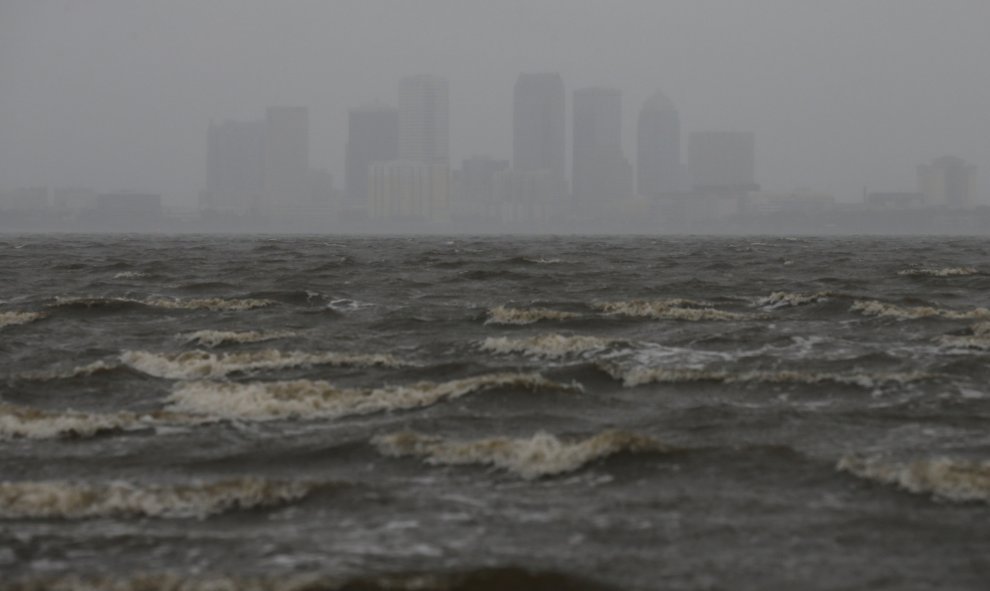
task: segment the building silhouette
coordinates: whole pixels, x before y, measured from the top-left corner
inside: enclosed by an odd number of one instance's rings
[[[657,92],[645,102],[639,114],[637,125],[637,193],[642,196],[653,196],[664,193],[674,193],[683,190],[683,168],[681,158],[681,132],[679,115],[673,103],[664,94]]]
[[[976,177],[977,168],[961,158],[952,156],[943,156],[928,164],[921,165],[917,168],[919,191],[924,197],[925,204],[931,206],[943,206],[957,208],[971,207],[975,205]]]
[[[345,175],[346,195],[344,206],[345,211],[367,211],[370,166],[374,163],[396,160],[398,156],[398,109],[384,106],[367,106],[349,110],[348,135],[346,150]]]
[[[548,170],[561,178],[565,178],[566,162],[566,123],[564,83],[558,73],[521,73],[515,82],[513,108],[513,151],[512,166],[516,171],[525,172]]]
[[[398,99],[399,107],[399,138],[398,159],[411,161],[431,163],[449,161],[449,86],[446,78],[430,75],[419,75],[403,78],[399,83]]]
[[[593,87],[575,90],[573,105],[573,155],[572,188],[575,208],[579,217],[597,217],[610,210],[610,206],[631,196],[632,190],[632,173],[631,168],[622,151],[622,108],[620,91],[611,88]]]

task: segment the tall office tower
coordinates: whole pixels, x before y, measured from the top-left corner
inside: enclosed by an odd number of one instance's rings
[[[383,106],[368,106],[349,110],[349,120],[345,170],[346,198],[344,208],[351,211],[367,209],[368,194],[368,182],[371,163],[395,160],[398,156],[398,110]]]
[[[518,76],[514,88],[513,119],[513,168],[519,172],[529,172],[548,170],[561,178],[565,178],[566,138],[565,91],[561,76],[556,73],[523,73]]]
[[[207,177],[202,206],[206,209],[242,214],[259,208],[264,191],[265,133],[265,123],[261,121],[234,121],[228,120],[216,125],[211,122],[207,139]]]
[[[594,87],[574,91],[573,116],[573,155],[572,188],[575,206],[580,216],[596,216],[608,210],[609,206],[630,196],[632,189],[631,167],[622,152],[621,141],[622,119],[621,94],[617,89]]]
[[[638,194],[645,197],[654,196],[664,193],[673,193],[682,190],[681,136],[679,115],[673,103],[663,94],[658,92],[649,98],[643,106],[639,114],[637,126],[637,182]]]
[[[307,208],[312,205],[309,171],[309,142],[308,111],[307,107],[269,107],[266,114],[265,131],[265,150],[264,173],[265,199],[262,209],[280,213]]]
[[[717,131],[692,133],[689,140],[689,168],[692,186],[695,191],[729,194],[739,194],[759,189],[755,179],[755,138],[753,132],[738,132]]]
[[[418,75],[401,79],[399,83],[399,136],[398,159],[403,160],[430,163],[449,162],[449,87],[446,78],[429,75]]]
[[[975,205],[976,177],[977,168],[960,158],[952,156],[945,156],[935,160],[929,164],[921,165],[917,167],[919,191],[924,197],[925,204],[931,206],[970,207]]]

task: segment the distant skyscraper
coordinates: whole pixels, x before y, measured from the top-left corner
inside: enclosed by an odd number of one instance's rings
[[[670,99],[658,92],[649,98],[640,111],[637,126],[637,185],[639,196],[651,196],[663,193],[672,193],[682,190],[681,138],[679,114]]]
[[[399,138],[398,159],[403,160],[432,163],[449,161],[449,87],[446,78],[429,75],[419,75],[403,78],[399,84]]]
[[[919,166],[917,170],[918,175],[919,191],[924,197],[925,204],[931,206],[968,207],[975,205],[976,176],[977,168],[959,157],[945,156],[935,160],[929,164]]]
[[[565,90],[561,75],[554,73],[523,73],[518,76],[514,89],[513,118],[513,168],[519,172],[528,172],[548,170],[561,178],[565,178],[566,140]]]
[[[751,132],[738,132],[716,131],[691,133],[689,144],[689,164],[692,186],[696,191],[703,191],[727,193],[742,193],[759,189],[755,179],[755,135]]]
[[[202,206],[207,209],[239,213],[244,213],[258,209],[265,190],[264,184],[265,142],[265,123],[261,121],[228,121],[216,125],[211,122],[208,132],[207,144],[207,180]]]
[[[367,207],[370,164],[395,160],[398,156],[398,110],[383,106],[370,106],[350,110],[345,168],[346,198],[345,208],[349,210],[363,210]]]
[[[312,196],[309,173],[309,132],[308,111],[307,107],[269,107],[266,112],[265,133],[265,141],[264,182],[266,198],[263,208],[277,212],[283,212],[287,209],[305,208],[312,204]]]
[[[575,204],[580,215],[599,215],[615,202],[629,197],[632,191],[631,169],[622,152],[622,111],[620,90],[608,88],[594,87],[575,91],[573,106],[573,157],[572,188]]]

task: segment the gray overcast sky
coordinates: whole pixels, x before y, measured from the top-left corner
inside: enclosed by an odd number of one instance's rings
[[[634,121],[644,98],[660,88],[677,103],[685,131],[716,129],[753,130],[757,135],[758,178],[769,191],[805,186],[835,193],[840,200],[856,199],[864,186],[879,191],[914,187],[914,165],[949,152],[980,165],[982,178],[990,174],[990,79],[985,70],[990,51],[990,0],[502,0],[206,1],[0,0],[0,188],[38,184],[91,186],[99,190],[136,189],[163,192],[172,205],[192,205],[203,183],[206,127],[210,118],[259,118],[270,104],[298,104],[310,107],[313,166],[331,169],[341,187],[348,107],[376,100],[394,104],[398,77],[430,72],[450,77],[452,152],[455,159],[479,153],[510,157],[512,85],[519,71],[560,71],[569,91],[588,85],[613,85],[624,91],[626,155],[634,162]]]

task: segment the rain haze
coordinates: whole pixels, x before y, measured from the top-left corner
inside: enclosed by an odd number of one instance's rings
[[[474,220],[480,229],[512,228],[504,212],[488,220],[469,207],[472,197],[456,182],[463,160],[479,155],[513,163],[513,87],[520,73],[558,73],[565,89],[567,183],[557,213],[566,220],[581,188],[573,186],[574,90],[603,86],[620,91],[622,153],[631,179],[651,162],[637,162],[637,115],[654,92],[667,96],[680,117],[680,153],[685,171],[677,190],[692,191],[688,146],[695,132],[729,131],[753,134],[755,202],[777,204],[789,195],[804,203],[862,204],[870,192],[883,195],[920,193],[917,167],[951,155],[974,167],[966,207],[989,204],[979,172],[990,166],[990,85],[981,73],[981,56],[990,55],[990,5],[979,0],[761,1],[584,1],[258,2],[47,2],[6,0],[0,4],[0,192],[46,187],[51,202],[60,188],[83,188],[94,194],[129,192],[159,195],[167,211],[195,212],[207,208],[207,137],[211,122],[263,120],[268,106],[305,107],[310,168],[322,171],[328,224],[358,198],[348,194],[346,170],[349,110],[371,104],[397,106],[397,87],[401,78],[428,73],[448,83],[449,132],[447,211],[425,214],[426,219]],[[594,200],[638,212],[647,207],[661,230],[666,211],[653,190],[619,182]],[[262,200],[277,210],[280,196],[265,194]],[[728,215],[724,206],[697,215]],[[598,213],[587,210],[580,220],[599,219]],[[608,228],[623,229],[621,218]]]

